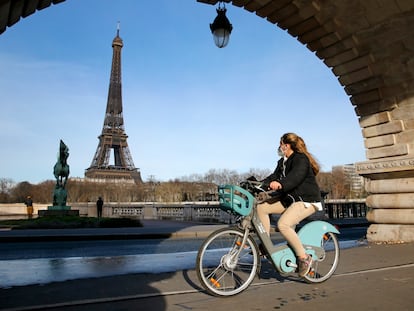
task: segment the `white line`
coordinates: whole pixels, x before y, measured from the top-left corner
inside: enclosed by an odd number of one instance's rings
[[[366,273],[379,272],[384,271],[388,271],[403,268],[407,268],[414,267],[414,263],[409,263],[411,264],[405,264],[394,266],[378,268],[371,269],[367,270],[363,270],[351,272],[347,272],[335,275],[333,275],[333,277],[348,276],[361,274]]]

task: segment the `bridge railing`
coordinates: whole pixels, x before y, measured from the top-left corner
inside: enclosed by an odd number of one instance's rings
[[[162,219],[188,221],[230,223],[234,222],[234,217],[219,208],[219,203],[215,201],[210,201],[206,202],[161,203],[154,202],[118,203],[109,202],[104,204],[103,213],[103,217],[108,217],[119,218],[124,217],[142,219]],[[327,200],[324,202],[325,210],[317,215],[329,219],[346,219],[365,218],[367,209],[365,200]],[[22,204],[0,204],[0,219],[7,219],[26,218],[26,207]],[[89,217],[97,217],[96,203],[92,202],[86,203],[73,203],[71,209],[79,211],[80,216]],[[37,216],[39,210],[47,209],[47,204],[42,205],[34,204],[34,216]]]
[[[150,203],[145,204],[125,205],[119,204],[107,207],[106,216],[104,210],[104,216],[111,217],[136,217],[142,219],[160,219],[207,222],[230,223],[235,219],[229,214],[221,210],[218,202],[185,202],[172,204]],[[326,200],[324,203],[324,211],[320,213],[324,218],[332,219],[365,218],[367,209],[364,199],[359,200]]]
[[[324,204],[325,206],[325,212],[326,216],[330,219],[358,218],[365,218],[367,211],[367,207],[364,199],[357,199],[353,200],[326,200]]]
[[[156,219],[160,220],[165,219],[172,220],[187,221],[208,222],[231,223],[233,217],[219,208],[218,202],[186,202],[182,203],[173,203],[167,204],[155,203],[138,205],[133,207],[120,205],[111,207],[107,211],[109,217],[137,217],[141,219]]]

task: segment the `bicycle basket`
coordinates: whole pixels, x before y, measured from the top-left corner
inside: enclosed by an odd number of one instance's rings
[[[238,186],[234,185],[220,185],[218,188],[218,193],[220,208],[225,211],[234,213],[242,216],[246,216],[250,214],[252,210],[254,202],[254,196],[250,193],[244,189]]]

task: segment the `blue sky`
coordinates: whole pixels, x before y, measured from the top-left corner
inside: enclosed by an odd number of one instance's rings
[[[70,149],[69,163],[72,177],[83,177],[85,169],[89,167],[98,144],[98,137],[102,129],[107,98],[112,56],[112,41],[116,34],[117,21],[120,21],[120,36],[125,44],[122,50],[122,89],[125,127],[133,159],[145,182],[151,176],[163,181],[206,172],[211,169],[229,169],[244,173],[252,169],[273,169],[277,159],[276,149],[281,135],[286,132],[295,132],[304,138],[310,151],[317,157],[324,171],[331,171],[331,166],[366,161],[361,130],[352,105],[336,77],[314,54],[284,31],[251,13],[227,4],[227,15],[234,27],[228,47],[220,49],[214,45],[209,25],[216,16],[215,7],[190,0],[167,0],[147,1],[125,0],[68,0],[23,19],[0,35],[0,90],[1,94],[0,139],[2,146],[0,156],[0,178],[12,178],[15,182],[28,181],[34,183],[52,179],[60,138]]]

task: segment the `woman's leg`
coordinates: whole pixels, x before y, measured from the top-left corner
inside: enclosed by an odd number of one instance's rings
[[[278,201],[277,202],[270,204],[265,202],[257,205],[257,210],[258,216],[262,223],[269,236],[270,234],[270,214],[282,214],[285,210],[284,206]]]
[[[294,228],[300,221],[311,215],[317,210],[312,205],[306,208],[304,202],[295,202],[287,208],[280,218],[278,222],[278,227],[280,232],[290,245],[293,249],[297,257],[302,258],[306,257],[305,250]]]

